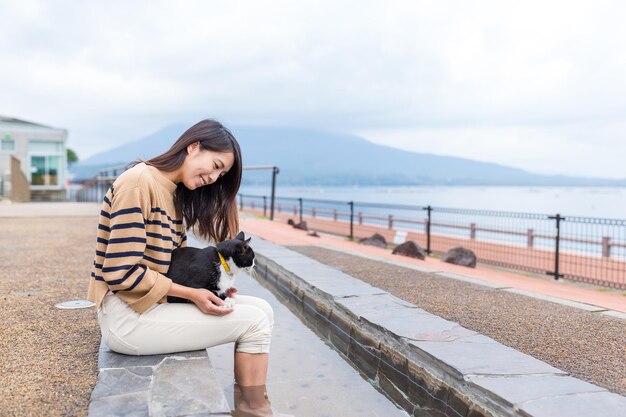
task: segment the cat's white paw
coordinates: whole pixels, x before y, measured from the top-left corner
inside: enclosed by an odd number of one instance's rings
[[[228,308],[232,308],[235,306],[235,302],[234,299],[230,297],[226,297],[226,298],[224,301],[224,306],[222,307]]]

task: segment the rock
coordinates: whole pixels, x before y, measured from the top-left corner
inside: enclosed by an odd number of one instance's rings
[[[305,230],[305,231],[308,230],[307,224],[306,221],[303,221],[299,223],[294,225],[293,227],[296,229]]]
[[[449,250],[445,253],[441,259],[441,261],[453,264],[470,267],[475,267],[477,262],[476,256],[471,250],[460,247],[456,247]]]
[[[381,248],[387,248],[387,243],[385,237],[377,233],[374,234],[368,238],[364,238],[359,240],[360,245],[361,244],[373,246]]]
[[[293,219],[288,219],[287,222],[288,225],[295,226],[295,223]]]
[[[416,242],[409,240],[397,246],[392,252],[392,254],[405,256],[419,259],[424,260],[427,254],[422,248],[418,246]]]
[[[307,234],[308,236],[317,237],[319,238],[320,237],[318,233],[316,231],[312,230],[309,230]]]

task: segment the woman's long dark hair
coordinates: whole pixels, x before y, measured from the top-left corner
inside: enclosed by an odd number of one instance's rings
[[[153,166],[162,171],[169,172],[174,171],[182,165],[187,155],[188,146],[199,141],[201,149],[217,152],[234,154],[234,163],[230,170],[214,183],[190,190],[184,186],[182,182],[178,184],[174,198],[175,207],[183,216],[187,228],[195,227],[200,235],[204,238],[212,238],[216,243],[233,237],[238,233],[239,224],[236,200],[236,196],[240,186],[242,173],[242,161],[240,147],[233,134],[220,123],[214,120],[208,119],[199,122],[190,128],[163,154],[146,161],[146,164]]]

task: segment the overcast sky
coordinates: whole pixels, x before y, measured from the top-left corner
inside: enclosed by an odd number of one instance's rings
[[[69,144],[83,159],[101,150],[139,138],[173,122],[193,122],[209,116],[230,124],[294,125],[359,134],[370,141],[413,151],[465,157],[523,168],[534,172],[626,179],[626,1],[526,1],[270,1],[53,1],[3,0],[0,4],[0,114],[69,129]]]

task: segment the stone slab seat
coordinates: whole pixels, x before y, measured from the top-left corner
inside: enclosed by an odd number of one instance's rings
[[[101,342],[98,360],[99,375],[97,384],[92,392],[88,413],[89,417],[136,416],[164,417],[168,416],[230,416],[230,409],[222,388],[215,374],[206,350],[176,353],[165,355],[131,356],[113,352]]]

